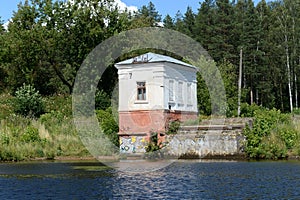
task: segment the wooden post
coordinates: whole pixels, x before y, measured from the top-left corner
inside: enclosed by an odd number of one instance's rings
[[[240,54],[240,61],[239,70],[239,74],[238,89],[238,117],[240,117],[241,110],[240,105],[241,107],[241,95],[242,79],[242,63],[243,51],[241,47]]]

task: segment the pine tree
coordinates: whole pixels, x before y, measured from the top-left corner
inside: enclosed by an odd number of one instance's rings
[[[154,4],[150,1],[148,5],[146,7],[145,5],[140,8],[137,13],[136,18],[140,21],[143,23],[139,25],[142,26],[157,26],[160,21],[161,23],[161,16],[157,10],[156,9]]]
[[[174,29],[174,21],[170,15],[168,14],[167,14],[163,21],[164,25],[164,27],[170,29]]]
[[[195,14],[193,12],[191,7],[187,7],[187,9],[184,15],[183,20],[184,26],[184,30],[182,30],[183,32],[184,33],[190,36],[191,37],[193,37],[195,33],[194,34],[195,26]]]
[[[211,53],[212,45],[211,39],[214,35],[213,28],[214,22],[215,24],[214,4],[212,0],[205,0],[201,5],[195,17],[195,25],[194,36],[197,41],[200,42],[203,47]]]

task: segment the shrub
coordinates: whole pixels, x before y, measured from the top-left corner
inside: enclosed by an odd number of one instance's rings
[[[109,106],[110,108],[111,102],[110,97],[102,90],[97,90],[95,96],[95,109],[98,110],[104,110],[108,108]]]
[[[163,152],[160,151],[163,147],[159,141],[158,140],[158,133],[154,132],[151,132],[151,135],[150,140],[148,144],[145,148],[145,149],[147,153],[145,156],[145,158],[150,159],[154,159],[163,158],[164,156]]]
[[[98,120],[100,124],[101,129],[103,132],[110,140],[115,146],[119,146],[119,142],[118,135],[119,127],[116,121],[113,116],[111,107],[110,107],[105,110],[97,110],[96,113]]]
[[[246,103],[242,103],[241,106],[241,116],[244,117],[254,117],[255,112],[259,110],[263,110],[263,108],[262,107],[255,104],[250,105]]]
[[[280,137],[284,142],[287,148],[287,149],[291,149],[296,143],[298,135],[296,130],[294,128],[292,124],[284,124],[279,126],[278,127],[277,132]]]
[[[167,134],[177,134],[177,133],[179,129],[181,124],[180,121],[176,120],[172,121],[170,121],[167,132]]]
[[[146,147],[146,149],[145,147],[146,152],[154,152],[159,150],[160,148],[160,144],[158,144],[158,133],[154,132],[151,133],[150,141]]]
[[[1,94],[0,97],[0,120],[3,119],[4,119],[11,114],[15,113],[14,112],[12,103],[14,98],[11,95],[7,94]]]
[[[286,158],[287,156],[287,150],[286,146],[284,142],[276,132],[272,132],[269,136],[265,137],[263,137],[261,144],[261,146],[259,152],[259,158],[272,159],[276,160],[279,159]]]
[[[45,109],[44,102],[38,91],[37,92],[33,86],[24,84],[23,86],[19,88],[16,92],[16,96],[14,104],[14,109],[15,113],[20,114],[24,116],[34,117],[38,117],[43,113]]]
[[[287,155],[287,151],[295,145],[297,134],[293,125],[291,119],[290,115],[286,114],[282,114],[279,110],[274,109],[272,110],[256,110],[254,113],[254,121],[252,129],[248,128],[244,129],[244,133],[247,139],[246,144],[245,150],[250,158],[261,158],[274,159],[285,158]]]

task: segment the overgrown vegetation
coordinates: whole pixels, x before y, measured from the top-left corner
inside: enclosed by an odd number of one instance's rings
[[[297,79],[299,73],[300,15],[300,4],[293,0],[269,1],[261,0],[255,4],[253,0],[245,1],[226,1],[222,0],[208,1],[202,1],[198,8],[187,8],[185,13],[178,13],[172,18],[169,14],[163,19],[152,2],[141,7],[137,12],[121,11],[114,5],[115,1],[101,0],[91,0],[86,4],[82,1],[62,1],[28,0],[18,5],[18,9],[13,15],[6,31],[3,26],[5,22],[0,19],[0,89],[12,93],[25,83],[36,87],[42,95],[71,94],[77,72],[86,57],[95,47],[106,39],[123,31],[144,27],[154,27],[163,22],[165,28],[176,30],[189,36],[203,46],[216,63],[221,73],[226,91],[227,104],[226,112],[227,116],[236,116],[237,88],[239,59],[239,50],[243,47],[243,89],[242,102],[255,103],[271,109],[274,107],[286,112],[298,107],[299,79]],[[198,103],[200,113],[204,115],[212,115],[210,95],[203,77],[198,77]],[[109,67],[104,74],[99,83],[99,90],[111,94],[117,79],[116,69]],[[118,62],[133,54],[129,54],[125,56],[121,56]],[[104,94],[100,92],[96,98]]]
[[[151,132],[150,140],[148,144],[145,148],[146,152],[145,158],[150,159],[157,159],[162,158],[164,157],[163,152],[160,151],[162,148],[163,147],[158,138],[158,133],[154,132]]]
[[[179,120],[173,120],[175,121],[170,121],[168,125],[167,132],[166,132],[168,135],[173,134],[177,134],[178,131],[180,127],[181,123]]]
[[[44,103],[42,98],[38,91],[32,86],[30,85],[23,84],[23,86],[19,88],[16,92],[15,96],[14,109],[15,113],[18,114],[22,115],[25,117],[39,117],[43,112],[44,114],[45,108]]]
[[[43,158],[52,159],[57,156],[88,156],[89,154],[78,137],[72,122],[71,109],[71,101],[69,96],[63,96],[49,97],[44,100],[45,110],[46,114],[41,114],[39,118],[33,118],[15,113],[13,108],[16,102],[15,97],[8,95],[0,95],[1,102],[6,102],[6,104],[2,104],[3,110],[5,114],[1,116],[0,137],[1,148],[0,149],[0,161],[18,161],[39,158]]]
[[[97,110],[96,112],[98,120],[100,124],[100,126],[103,132],[110,140],[114,145],[118,147],[119,145],[119,141],[118,134],[119,128],[115,118],[114,118],[111,107],[106,108],[108,109],[102,110]]]
[[[169,14],[163,20],[152,2],[140,8],[136,13],[122,12],[110,1],[91,0],[89,4],[83,4],[83,1],[54,1],[33,0],[20,3],[8,26],[8,30],[4,29],[3,22],[0,18],[0,118],[1,122],[0,133],[0,160],[22,160],[35,157],[43,157],[52,158],[56,156],[89,155],[76,134],[72,121],[71,101],[69,96],[72,92],[76,74],[85,58],[95,47],[106,39],[120,32],[135,28],[154,26],[163,21],[164,27],[182,32],[197,41],[206,49],[215,62],[207,63],[216,65],[221,74],[226,92],[226,105],[221,105],[221,113],[228,117],[237,116],[237,83],[239,60],[239,50],[243,47],[243,85],[242,102],[241,117],[254,117],[253,129],[247,129],[245,133],[247,137],[246,152],[250,158],[282,159],[290,155],[300,155],[300,142],[299,138],[300,126],[297,118],[292,119],[291,115],[281,113],[290,111],[294,114],[300,114],[300,110],[292,107],[299,107],[298,102],[299,82],[298,78],[300,62],[299,56],[300,38],[300,4],[291,0],[267,2],[262,0],[255,5],[253,0],[245,1],[204,1],[199,5],[198,12],[194,13],[192,8],[187,8],[185,15],[178,13],[173,19]],[[117,127],[110,106],[109,94],[113,91],[117,77],[116,69],[109,67],[101,78],[96,95],[96,112],[101,128],[114,144],[118,145],[116,133]],[[198,103],[200,115],[210,116],[220,100],[220,84],[209,85],[204,78],[214,80],[215,70],[206,65],[207,73],[198,73]],[[179,127],[179,122],[171,122],[168,133],[175,134]],[[154,142],[147,148],[151,151],[156,150],[158,144]],[[122,60],[131,54],[118,58]]]
[[[38,158],[52,159],[58,156],[68,156],[75,157],[90,156],[89,152],[85,148],[76,132],[73,122],[72,113],[71,98],[70,96],[60,95],[51,97],[43,98],[45,113],[38,117],[32,118],[28,116],[24,116],[14,112],[15,100],[17,98],[10,95],[0,95],[1,108],[0,123],[0,142],[1,146],[0,151],[0,161],[19,161]],[[97,114],[101,127],[111,140],[117,145],[118,141],[117,137],[118,127],[112,116],[110,107],[103,111],[98,109]]]
[[[244,133],[247,139],[246,142],[246,146],[245,150],[249,158],[260,159],[281,159],[289,157],[287,156],[299,155],[300,130],[298,125],[299,121],[292,118],[292,115],[282,113],[278,110],[274,109],[270,110],[264,109],[258,109],[253,113],[254,120],[253,127],[245,129]]]

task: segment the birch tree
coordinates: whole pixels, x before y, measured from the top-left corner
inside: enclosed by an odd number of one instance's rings
[[[289,98],[289,103],[290,111],[293,112],[293,105],[292,84],[292,75],[290,54],[291,49],[290,44],[291,46],[291,38],[292,40],[291,31],[292,19],[290,11],[289,2],[285,1],[281,2],[277,2],[277,9],[276,7],[277,12],[272,13],[276,15],[276,17],[278,28],[277,33],[279,45],[283,51],[283,54],[285,58],[285,67],[287,79],[288,92]]]

